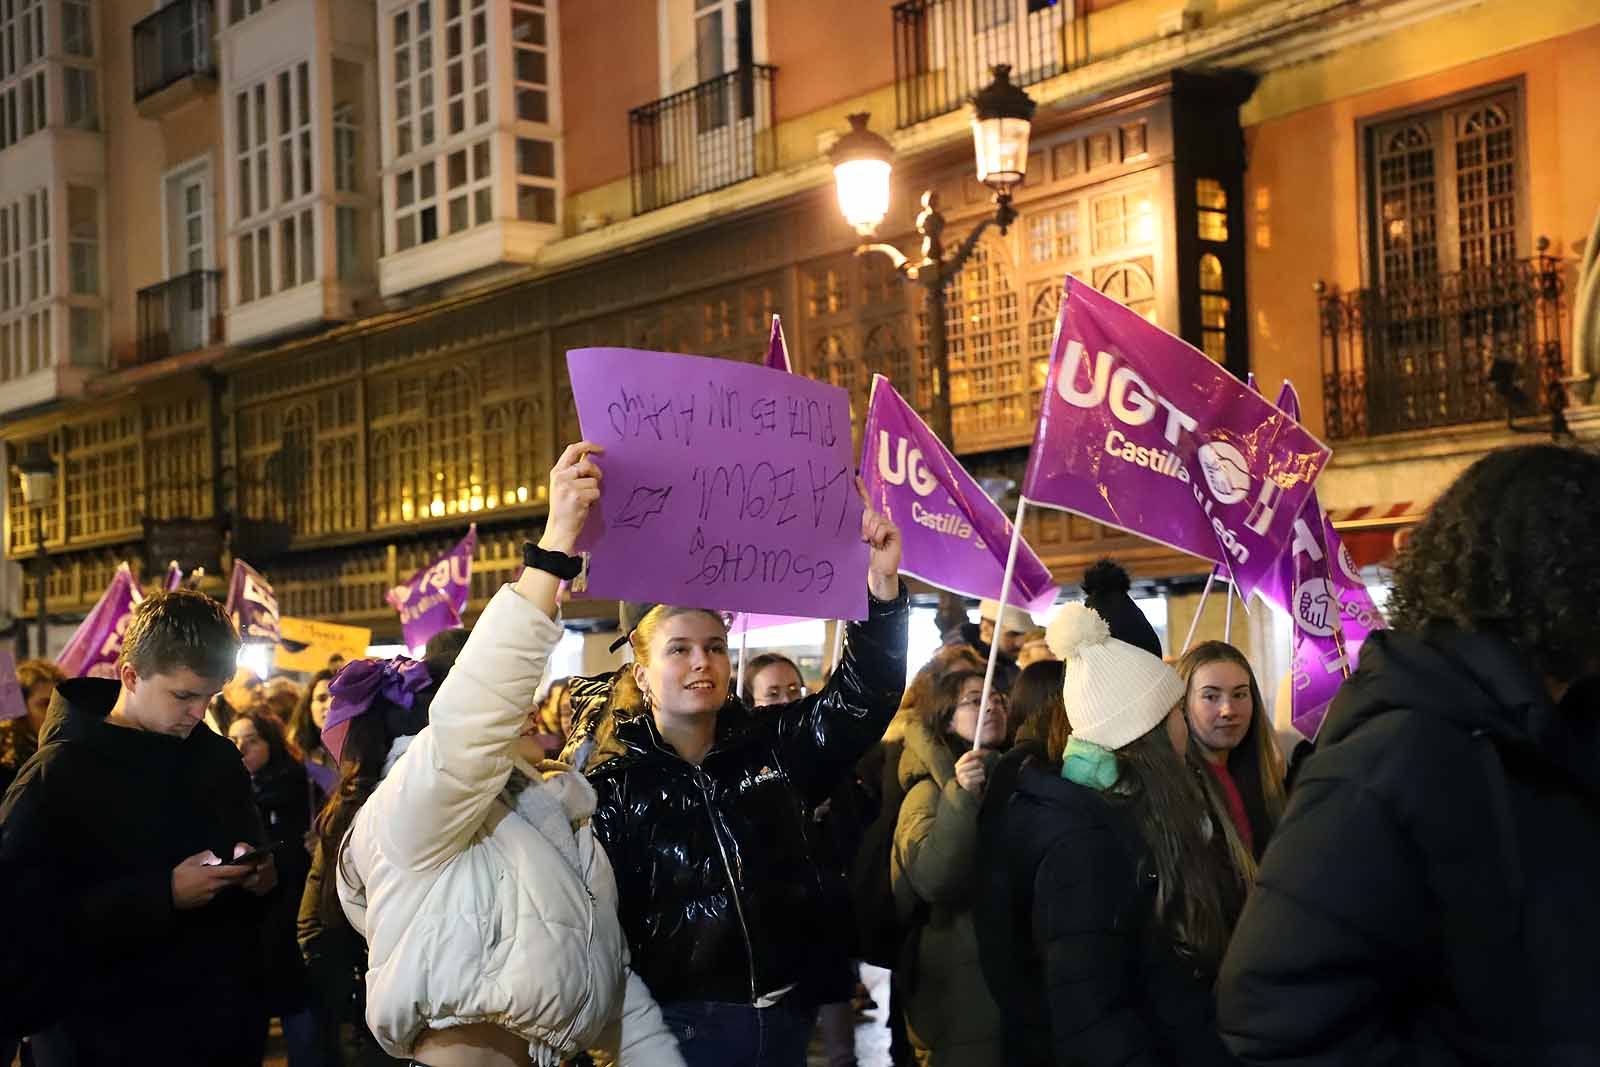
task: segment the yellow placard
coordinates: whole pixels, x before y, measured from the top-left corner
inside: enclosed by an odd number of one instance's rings
[[[333,655],[342,655],[347,661],[364,657],[371,642],[371,629],[342,625],[313,620],[282,616],[279,620],[281,639],[306,647],[293,652],[287,644],[279,644],[274,657],[274,667],[279,670],[313,672],[324,669]]]

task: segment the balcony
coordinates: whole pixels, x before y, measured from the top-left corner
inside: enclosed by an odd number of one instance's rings
[[[216,58],[213,46],[213,0],[175,0],[134,25],[134,97],[137,110],[146,118],[157,118],[195,97],[213,91],[216,84]]]
[[[773,134],[773,79],[777,68],[766,65],[749,65],[630,111],[630,162],[634,215],[641,214],[772,171],[776,156]]]
[[[1346,293],[1318,284],[1326,435],[1339,440],[1506,419],[1543,411],[1556,415],[1566,405],[1565,362],[1561,340],[1563,314],[1561,260],[1543,253],[1548,243],[1540,239],[1540,255]]]
[[[1011,65],[1013,83],[1028,86],[1085,64],[1089,54],[1086,18],[1080,16],[1077,0],[903,0],[892,7],[897,124],[901,129],[956,110],[990,79],[991,68],[998,63]]]
[[[138,291],[138,321],[137,362],[141,365],[167,357],[219,345],[223,342],[221,271],[196,270]]]

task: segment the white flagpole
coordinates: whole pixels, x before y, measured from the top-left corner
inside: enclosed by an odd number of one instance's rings
[[[828,672],[830,676],[838,667],[842,654],[842,647],[846,623],[844,619],[834,620],[833,635],[830,653]]]
[[[1209,574],[1192,622],[1180,654],[1188,651],[1192,644],[1200,621],[1203,614],[1204,607],[1215,578],[1215,571]]]
[[[1230,581],[1226,603],[1224,634],[1224,643],[1231,643],[1231,634],[1232,606],[1236,589]]]
[[[742,628],[741,629],[735,689],[735,695],[742,700],[744,685],[747,656],[746,654],[749,629],[748,617],[741,617]]]
[[[974,732],[973,747],[974,752],[979,748],[991,695],[1005,608],[1012,581],[1020,541],[1026,502],[1020,493],[1000,591],[993,632],[991,636],[989,656],[984,677],[980,706]]]

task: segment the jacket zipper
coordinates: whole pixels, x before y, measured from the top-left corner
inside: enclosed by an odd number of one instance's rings
[[[698,765],[694,770],[694,777],[702,792],[707,814],[727,878],[731,895],[746,947],[751,1004],[755,1004],[758,997],[754,960],[753,944],[747,925],[737,884],[728,859],[723,841],[717,826],[708,785],[708,777]]]

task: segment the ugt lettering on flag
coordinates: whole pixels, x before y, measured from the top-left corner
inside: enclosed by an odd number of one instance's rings
[[[476,526],[472,523],[467,533],[455,546],[418,571],[406,582],[391,589],[385,598],[400,614],[404,644],[412,650],[420,649],[437,632],[461,626],[470,596],[470,580],[471,562],[477,545]]]
[[[1286,612],[1294,623],[1294,654],[1291,670],[1291,723],[1307,738],[1315,738],[1329,705],[1349,671],[1355,668],[1361,644],[1372,630],[1385,627],[1383,616],[1372,600],[1350,556],[1314,493],[1295,522],[1289,550],[1279,557],[1261,589],[1262,596]],[[1278,398],[1278,408],[1296,419],[1301,410],[1295,388],[1286,380]]]
[[[1292,526],[1331,452],[1296,422],[1193,347],[1071,276],[1066,281],[1040,414],[1023,489],[1026,501],[1066,510],[1227,566],[1244,599],[1260,585],[1292,537]]]
[[[1012,524],[887,379],[875,374],[863,440],[862,475],[870,500],[900,527],[903,543],[902,572],[942,589],[979,598],[1000,598]],[[1047,568],[1026,543],[1022,542],[1005,602],[1041,612],[1053,602],[1058,591]]]
[[[108,588],[69,640],[57,660],[57,664],[68,677],[90,677],[114,678],[125,634],[137,607],[143,598],[128,565],[125,561],[119,565]]]
[[[226,605],[227,614],[233,619],[243,643],[264,643],[276,645],[280,639],[278,602],[271,586],[263,576],[243,560],[235,558]]]

